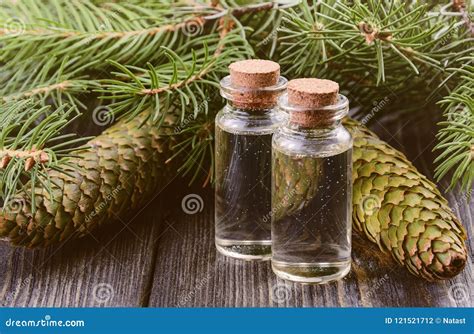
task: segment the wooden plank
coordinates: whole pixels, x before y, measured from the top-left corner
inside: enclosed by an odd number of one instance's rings
[[[168,205],[173,206],[174,212],[166,223],[168,228],[159,245],[153,285],[150,297],[150,306],[167,307],[182,306],[237,307],[340,306],[471,306],[474,288],[472,280],[473,266],[470,260],[464,271],[453,280],[430,283],[412,276],[406,269],[398,266],[389,258],[374,249],[377,247],[356,236],[354,238],[353,264],[351,273],[341,281],[322,286],[313,286],[289,283],[275,277],[268,262],[248,262],[230,259],[216,253],[214,242],[213,191],[182,186],[180,199],[187,195],[193,194],[203,199],[203,211],[192,215],[185,213],[181,206],[181,199]],[[433,120],[427,122],[425,117],[409,122],[378,126],[378,132],[395,146],[402,149],[415,164],[419,168],[430,177],[433,169],[431,148],[433,144]],[[472,236],[474,199],[466,202],[458,192],[447,193],[448,200],[468,230],[468,235]],[[472,259],[473,251],[471,237],[468,248]],[[440,188],[446,187],[444,182]]]
[[[472,265],[471,262],[461,275],[448,282],[428,283],[411,275],[382,254],[373,256],[376,247],[359,238],[355,237],[352,273],[341,281],[323,286],[312,286],[288,283],[275,277],[268,262],[248,262],[231,259],[216,253],[214,246],[213,211],[213,196],[208,192],[200,192],[205,207],[202,213],[194,215],[188,215],[179,208],[166,223],[169,227],[158,247],[157,262],[152,292],[150,298],[150,306],[165,307],[181,307],[199,306],[222,307],[237,306],[242,307],[277,306],[470,306],[469,292],[473,290],[472,278]],[[472,212],[466,207],[459,206],[458,212],[463,219],[472,222]],[[457,298],[450,298],[450,287],[458,294]]]
[[[153,269],[156,242],[159,232],[159,225],[162,217],[159,203],[161,199],[157,199],[149,207],[133,221],[117,221],[92,236],[79,240],[69,242],[61,246],[42,250],[32,250],[12,247],[5,241],[0,242],[0,296],[4,306],[56,307],[65,306],[83,307],[96,306],[142,306],[147,304],[149,284]]]

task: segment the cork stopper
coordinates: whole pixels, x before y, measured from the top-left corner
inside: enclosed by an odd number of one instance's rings
[[[303,78],[292,80],[288,83],[288,103],[294,106],[308,108],[308,110],[293,112],[290,113],[290,121],[305,126],[325,125],[332,122],[333,114],[330,110],[318,110],[318,108],[322,108],[336,104],[338,100],[339,87],[338,83],[330,80],[311,78]]]
[[[261,109],[273,107],[277,103],[277,99],[280,92],[273,90],[265,90],[265,88],[276,86],[279,82],[280,76],[280,65],[275,62],[267,60],[252,59],[250,60],[245,60],[232,63],[229,67],[230,75],[230,84],[236,88],[232,94],[232,99],[235,106],[241,108]]]
[[[249,60],[245,60],[232,63],[229,67],[232,85],[250,88],[259,88],[277,85],[280,74],[280,65],[274,61],[255,59],[251,59]]]

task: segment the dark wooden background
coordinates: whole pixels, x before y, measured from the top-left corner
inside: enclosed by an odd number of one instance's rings
[[[146,208],[130,221],[116,221],[92,236],[57,247],[43,250],[30,250],[12,247],[5,241],[0,242],[0,296],[4,306],[146,306],[160,307],[219,306],[225,307],[238,306],[248,307],[271,306],[275,307],[306,306],[472,306],[473,294],[473,218],[474,198],[468,199],[457,191],[446,194],[452,207],[468,231],[469,262],[463,273],[449,281],[429,283],[412,276],[403,268],[373,250],[375,246],[355,236],[352,271],[344,280],[322,286],[313,286],[288,283],[275,277],[268,262],[244,262],[226,258],[216,253],[213,242],[213,197],[211,189],[203,189],[196,186],[190,188],[178,178],[159,194]],[[403,122],[375,122],[372,127],[386,140],[406,153],[418,168],[432,179],[432,163],[434,155],[431,151],[435,141],[435,120],[426,112],[422,118],[413,117],[403,118]],[[183,196],[195,194],[203,199],[203,210],[195,214],[186,214],[181,207]],[[439,188],[446,189],[446,183],[441,183]]]

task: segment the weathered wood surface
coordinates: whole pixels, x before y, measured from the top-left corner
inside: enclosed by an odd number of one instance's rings
[[[161,207],[159,200],[155,200],[149,208],[134,219],[127,222],[117,220],[110,227],[96,235],[69,242],[58,247],[41,250],[32,250],[12,247],[5,242],[0,242],[0,300],[3,306],[65,306],[69,307],[78,306],[146,306],[157,241],[159,237],[159,225],[162,217],[160,213]]]
[[[159,245],[153,288],[150,299],[150,306],[169,307],[180,306],[184,307],[199,306],[225,307],[232,306],[250,307],[271,306],[277,307],[300,306],[471,306],[473,286],[472,281],[472,264],[468,265],[464,272],[456,278],[447,282],[428,283],[414,277],[405,270],[383,256],[374,257],[370,249],[376,247],[358,238],[355,240],[352,271],[346,278],[339,282],[321,286],[313,286],[287,283],[273,275],[269,262],[248,262],[230,259],[216,253],[214,249],[212,195],[206,192],[193,191],[204,199],[204,212],[191,216],[183,212],[180,206],[167,222],[169,227],[167,235]],[[464,221],[472,221],[472,212],[457,210]]]
[[[164,190],[146,209],[133,220],[116,222],[93,236],[45,250],[29,250],[12,247],[5,242],[0,242],[0,298],[4,306],[245,306],[253,307],[264,306],[284,307],[289,306],[472,306],[474,288],[472,278],[474,198],[467,200],[456,192],[447,193],[447,198],[468,231],[470,260],[463,273],[450,281],[428,283],[416,278],[384,256],[374,256],[371,250],[374,246],[358,238],[354,239],[353,270],[343,281],[323,286],[314,286],[286,283],[274,276],[268,262],[246,262],[226,258],[216,253],[213,242],[213,198],[211,189],[204,190],[198,187],[188,188],[183,182],[177,181]],[[420,119],[398,124],[375,124],[378,133],[396,147],[403,150],[419,169],[431,178],[434,136],[433,120]],[[182,210],[181,200],[188,194],[198,194],[203,200],[203,211],[195,214],[187,214]]]

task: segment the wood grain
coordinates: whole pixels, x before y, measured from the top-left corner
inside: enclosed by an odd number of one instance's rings
[[[104,306],[141,306],[147,304],[148,288],[153,269],[154,252],[161,219],[159,199],[132,222],[117,221],[108,228],[93,236],[70,242],[58,247],[41,250],[32,250],[12,247],[5,242],[0,242],[0,289],[3,306],[30,306],[34,307],[87,306],[99,307]]]
[[[463,273],[451,281],[428,283],[409,274],[406,269],[398,266],[384,255],[374,256],[375,246],[355,236],[354,241],[353,267],[351,273],[342,281],[322,286],[314,286],[289,283],[276,278],[272,272],[269,262],[249,262],[231,259],[216,253],[214,246],[213,211],[213,193],[195,191],[204,199],[205,207],[203,212],[195,215],[188,215],[178,208],[166,224],[170,226],[166,236],[159,245],[153,288],[150,298],[150,306],[163,307],[225,307],[236,306],[240,307],[339,306],[469,306],[472,299],[468,295],[457,300],[450,298],[449,288],[454,286],[459,293],[471,294],[473,289],[472,278],[472,264],[470,263]],[[472,221],[472,212],[464,210],[463,221]]]

